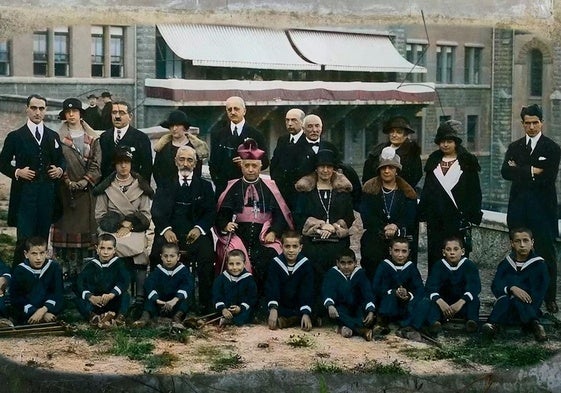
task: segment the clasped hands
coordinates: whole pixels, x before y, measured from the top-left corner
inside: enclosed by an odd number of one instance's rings
[[[103,307],[107,305],[110,301],[114,299],[116,295],[112,293],[106,293],[108,294],[98,295],[94,295],[90,296],[89,300],[92,305],[99,307]]]

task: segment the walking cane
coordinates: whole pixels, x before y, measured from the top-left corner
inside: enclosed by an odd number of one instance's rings
[[[221,269],[220,272],[221,274],[224,270],[225,261],[227,257],[227,253],[234,231],[232,231],[228,233],[227,242],[224,249],[224,253],[221,265]],[[236,214],[233,214],[232,217],[232,221],[234,224],[237,218]]]

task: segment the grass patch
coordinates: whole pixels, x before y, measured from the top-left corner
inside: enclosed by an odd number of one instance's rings
[[[79,338],[84,339],[89,345],[93,345],[98,344],[106,338],[105,332],[98,329],[90,327],[80,328],[74,331],[74,335]]]
[[[113,330],[114,340],[113,345],[109,352],[112,354],[119,356],[125,356],[132,360],[144,360],[149,356],[154,348],[154,344],[152,343],[131,335],[125,330]]]
[[[312,372],[322,374],[338,374],[343,372],[343,368],[340,366],[332,362],[318,361],[316,361],[311,370]]]
[[[178,361],[179,357],[176,355],[165,351],[160,354],[154,354],[147,357],[143,360],[143,364],[144,364],[147,371],[152,371],[157,370],[161,368],[173,366],[174,362]]]
[[[373,373],[382,375],[386,375],[401,376],[410,374],[410,370],[404,367],[403,363],[395,359],[393,361],[387,364],[382,363],[376,360],[368,360],[365,362],[359,364],[354,368],[355,372],[362,373]]]
[[[229,353],[227,354],[223,354],[216,358],[212,359],[210,367],[210,371],[221,372],[225,371],[233,368],[239,368],[243,366],[243,358],[239,354],[235,353]]]
[[[418,348],[408,348],[401,351],[411,358],[428,361],[446,359],[465,366],[468,366],[474,363],[502,368],[515,367],[524,367],[534,365],[549,358],[558,351],[535,344],[529,345],[521,345],[521,343],[493,342],[488,344],[479,340],[471,339],[460,342],[443,345],[443,348],[430,347],[422,349]]]
[[[314,347],[315,343],[312,337],[304,334],[302,335],[298,334],[300,335],[291,335],[286,344],[294,348],[309,348]]]

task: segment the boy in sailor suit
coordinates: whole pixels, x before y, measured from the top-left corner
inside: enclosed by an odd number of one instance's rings
[[[220,327],[230,324],[234,324],[240,326],[251,322],[257,300],[257,286],[252,274],[245,270],[245,255],[242,250],[234,249],[227,254],[226,269],[215,279],[212,290],[213,298],[213,303],[216,309],[222,316],[219,323]]]
[[[14,268],[11,285],[11,298],[15,316],[17,321],[30,324],[46,323],[56,321],[58,314],[63,310],[63,290],[62,271],[60,266],[56,261],[46,258],[47,243],[45,239],[38,237],[31,237],[26,240],[24,248],[25,260]]]
[[[500,325],[506,325],[521,324],[523,328],[531,331],[537,341],[546,341],[547,337],[544,329],[539,320],[541,314],[540,307],[544,299],[548,286],[549,276],[546,264],[543,258],[536,255],[533,249],[534,241],[532,231],[526,228],[519,228],[509,231],[512,250],[498,266],[493,280],[491,289],[497,299],[488,320],[482,327],[483,334],[489,338],[495,337]]]
[[[371,327],[374,321],[374,297],[370,283],[363,269],[357,265],[355,253],[349,248],[341,252],[336,261],[336,266],[327,271],[323,282],[322,291],[323,303],[327,310],[330,318],[336,319],[342,337],[348,338],[355,334],[361,335],[367,341],[372,341],[372,331]]]
[[[123,325],[130,303],[130,296],[127,291],[130,284],[130,275],[123,260],[116,256],[116,239],[111,233],[105,233],[98,236],[97,257],[89,260],[77,278],[77,303],[78,309],[83,317],[90,321],[90,324],[103,328],[111,326],[114,320],[115,324]]]

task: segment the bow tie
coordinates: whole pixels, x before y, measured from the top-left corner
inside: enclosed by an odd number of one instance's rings
[[[313,142],[308,144],[310,144],[310,146],[318,146],[319,148],[319,142]]]

